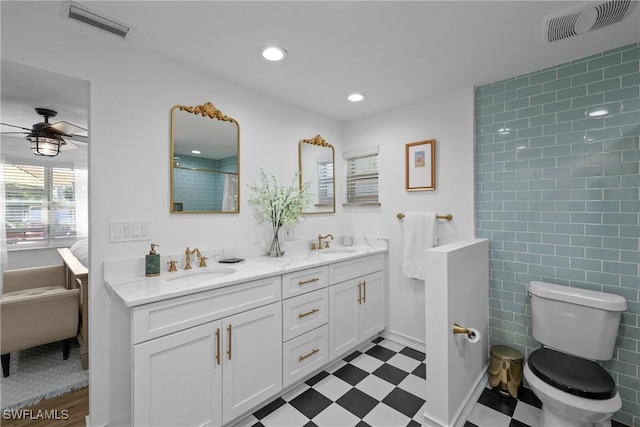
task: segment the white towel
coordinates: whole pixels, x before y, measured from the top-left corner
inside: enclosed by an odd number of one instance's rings
[[[425,278],[424,251],[436,245],[437,241],[437,226],[436,213],[430,212],[407,212],[404,219],[404,250],[403,273],[406,277],[424,280]]]

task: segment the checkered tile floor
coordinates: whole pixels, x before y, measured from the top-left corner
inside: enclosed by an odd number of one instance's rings
[[[426,377],[425,354],[388,340],[377,338],[366,346],[354,352],[281,397],[276,399],[239,423],[234,427],[287,427],[336,426],[379,427],[420,426],[425,412],[425,385]],[[541,403],[530,390],[524,389],[518,400],[501,397],[487,388],[483,392],[468,418],[465,427],[538,427]]]

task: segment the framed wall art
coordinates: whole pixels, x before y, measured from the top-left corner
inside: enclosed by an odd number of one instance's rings
[[[406,191],[431,191],[435,190],[435,149],[436,143],[435,139],[432,139],[405,144],[405,187]]]

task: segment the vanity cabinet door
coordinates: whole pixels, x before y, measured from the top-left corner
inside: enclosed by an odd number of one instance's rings
[[[358,305],[361,317],[360,327],[361,339],[364,340],[378,333],[384,329],[386,323],[385,320],[384,276],[382,272],[377,272],[363,277],[357,281],[361,283],[362,299],[362,304]]]
[[[357,279],[346,282],[329,287],[329,359],[332,360],[340,356],[349,349],[358,344],[358,334],[359,324]]]
[[[384,329],[385,325],[384,302],[384,272],[377,272],[329,287],[329,360],[334,360],[361,343]]]
[[[133,426],[222,426],[222,367],[218,361],[219,351],[218,338],[222,330],[222,322],[218,321],[195,327],[146,342],[134,346],[134,364],[133,395],[134,415]]]
[[[282,390],[282,312],[281,303],[275,303],[222,319],[222,325],[224,333],[223,346],[224,369],[223,378],[223,423],[229,422]]]

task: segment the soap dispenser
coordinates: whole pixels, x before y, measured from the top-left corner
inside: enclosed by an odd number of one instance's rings
[[[155,248],[160,246],[151,242],[151,249],[149,253],[145,257],[145,275],[148,277],[158,276],[160,273],[160,255],[156,253]]]

